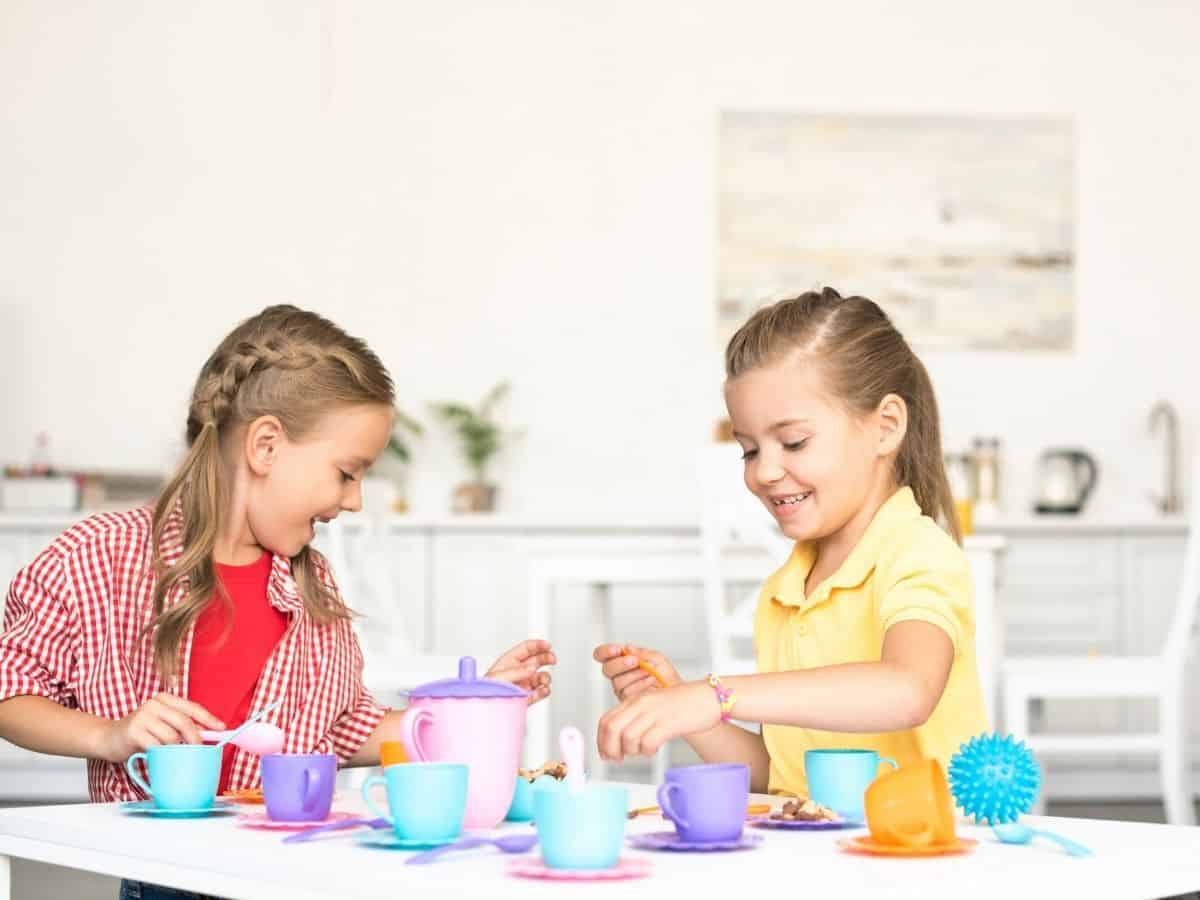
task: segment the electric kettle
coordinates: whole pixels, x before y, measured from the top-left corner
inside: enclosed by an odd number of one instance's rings
[[[1096,483],[1098,475],[1098,466],[1094,458],[1085,451],[1077,449],[1055,449],[1045,451],[1039,459],[1038,472],[1038,489],[1034,512],[1045,514],[1075,514],[1081,511]]]

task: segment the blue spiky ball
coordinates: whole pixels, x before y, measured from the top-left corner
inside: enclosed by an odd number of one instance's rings
[[[1030,748],[1010,735],[980,734],[961,746],[951,759],[949,771],[950,786],[957,804],[967,814],[973,816],[976,822],[998,824],[1014,822],[1032,807],[1037,797],[1041,782],[1041,770]]]

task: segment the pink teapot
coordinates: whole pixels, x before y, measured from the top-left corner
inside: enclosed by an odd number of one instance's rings
[[[497,826],[505,817],[512,801],[524,735],[527,693],[514,685],[476,676],[476,660],[470,656],[459,660],[459,678],[435,681],[414,689],[409,694],[409,705],[401,720],[401,737],[409,760],[413,762],[453,762],[468,764],[469,770],[464,827],[485,829]]]

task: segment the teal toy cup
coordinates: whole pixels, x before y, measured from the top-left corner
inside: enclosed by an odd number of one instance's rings
[[[516,783],[513,798],[505,820],[519,822],[525,822],[533,819],[533,800],[534,784],[524,777],[519,775],[516,778]]]
[[[461,834],[466,810],[469,769],[467,765],[455,763],[398,763],[385,768],[382,775],[373,775],[363,784],[361,792],[364,802],[374,815],[391,822],[398,839],[435,843],[452,841]],[[390,815],[381,811],[370,795],[373,786],[385,784]]]
[[[523,822],[532,821],[534,817],[534,796],[538,791],[565,789],[561,781],[551,775],[541,775],[532,783],[522,776],[517,776],[513,800],[506,816],[506,821]]]
[[[610,785],[587,786],[580,793],[574,793],[560,784],[555,788],[533,790],[534,820],[545,866],[556,869],[593,870],[611,868],[617,864],[622,848],[627,818],[628,790]]]
[[[864,749],[823,749],[805,751],[804,758],[810,799],[833,810],[846,820],[857,822],[864,821],[864,795],[867,787],[876,779],[880,762],[899,768],[895,760],[879,756],[876,751]]]
[[[126,769],[132,780],[152,798],[156,807],[165,810],[206,810],[212,807],[217,792],[222,756],[221,749],[214,745],[173,744],[151,747],[147,751],[133,754],[126,762]],[[149,783],[142,779],[134,765],[139,759],[145,761],[149,777]]]

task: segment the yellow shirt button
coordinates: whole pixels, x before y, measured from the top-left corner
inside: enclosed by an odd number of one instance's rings
[[[808,626],[803,622],[797,622],[795,629],[796,633],[802,636],[808,634]]]

